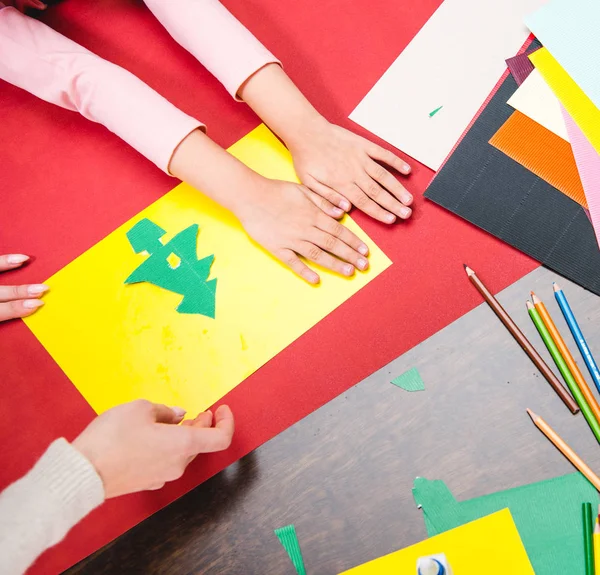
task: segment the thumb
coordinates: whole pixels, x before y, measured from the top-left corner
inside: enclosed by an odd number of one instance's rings
[[[156,422],[159,423],[172,424],[176,424],[180,422],[185,415],[186,411],[182,408],[176,407],[171,408],[161,404],[153,404],[153,414]]]

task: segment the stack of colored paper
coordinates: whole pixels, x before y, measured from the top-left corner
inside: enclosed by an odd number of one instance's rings
[[[588,210],[600,244],[600,77],[597,72],[597,60],[600,55],[600,39],[596,31],[600,28],[600,3],[596,0],[552,0],[524,20],[543,47],[527,56],[535,68],[508,101],[515,111],[490,140],[491,144]]]

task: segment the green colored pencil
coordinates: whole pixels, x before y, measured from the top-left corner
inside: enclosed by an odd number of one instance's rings
[[[527,301],[527,306],[528,312],[542,339],[564,379],[569,389],[595,436],[598,442],[600,442],[600,425],[594,416],[566,363],[559,351],[556,345],[537,310],[531,302]]]
[[[585,575],[594,575],[594,559],[593,536],[593,525],[592,508],[591,503],[587,502],[582,504],[582,516],[583,524],[584,546],[585,570]]]

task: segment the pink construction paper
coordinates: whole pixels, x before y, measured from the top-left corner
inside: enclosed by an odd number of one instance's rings
[[[561,104],[561,109],[568,133],[573,152],[588,204],[592,223],[594,228],[597,240],[600,246],[600,156],[569,114]]]

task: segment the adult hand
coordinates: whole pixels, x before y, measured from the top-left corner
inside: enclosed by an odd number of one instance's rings
[[[142,400],[137,400],[113,408],[98,416],[72,443],[94,466],[103,481],[106,498],[147,490],[160,489],[166,482],[175,480],[182,476],[188,464],[200,453],[208,453],[227,449],[231,443],[234,430],[234,421],[232,411],[225,405],[219,406],[214,415],[209,411],[200,414],[193,420],[185,421],[180,425],[185,413],[182,409],[169,407]]]
[[[12,319],[25,317],[31,315],[44,303],[39,297],[43,295],[50,288],[43,284],[30,284],[21,286],[9,285],[0,285],[0,322]],[[8,255],[0,255],[0,273],[18,268],[30,258],[28,256],[20,254],[12,254]]]
[[[45,10],[48,6],[39,0],[0,0],[0,7],[3,3],[6,7],[10,6],[14,7],[21,12],[24,13],[29,9]]]
[[[406,219],[412,215],[410,207],[414,198],[388,170],[383,167],[379,162],[387,165],[404,175],[410,174],[410,166],[391,152],[339,126],[330,123],[321,117],[317,117],[311,124],[305,127],[300,136],[289,138],[286,142],[292,154],[296,171],[302,183],[334,205],[346,211],[350,210],[352,204],[374,218],[385,223],[393,223],[397,218]]]
[[[247,233],[257,242],[309,283],[315,284],[320,281],[319,275],[305,264],[299,256],[342,275],[351,277],[355,272],[355,268],[365,271],[368,267],[368,248],[358,237],[339,222],[324,213],[319,207],[326,201],[303,186],[294,183],[262,178],[260,189],[250,200],[240,204],[236,213]]]

